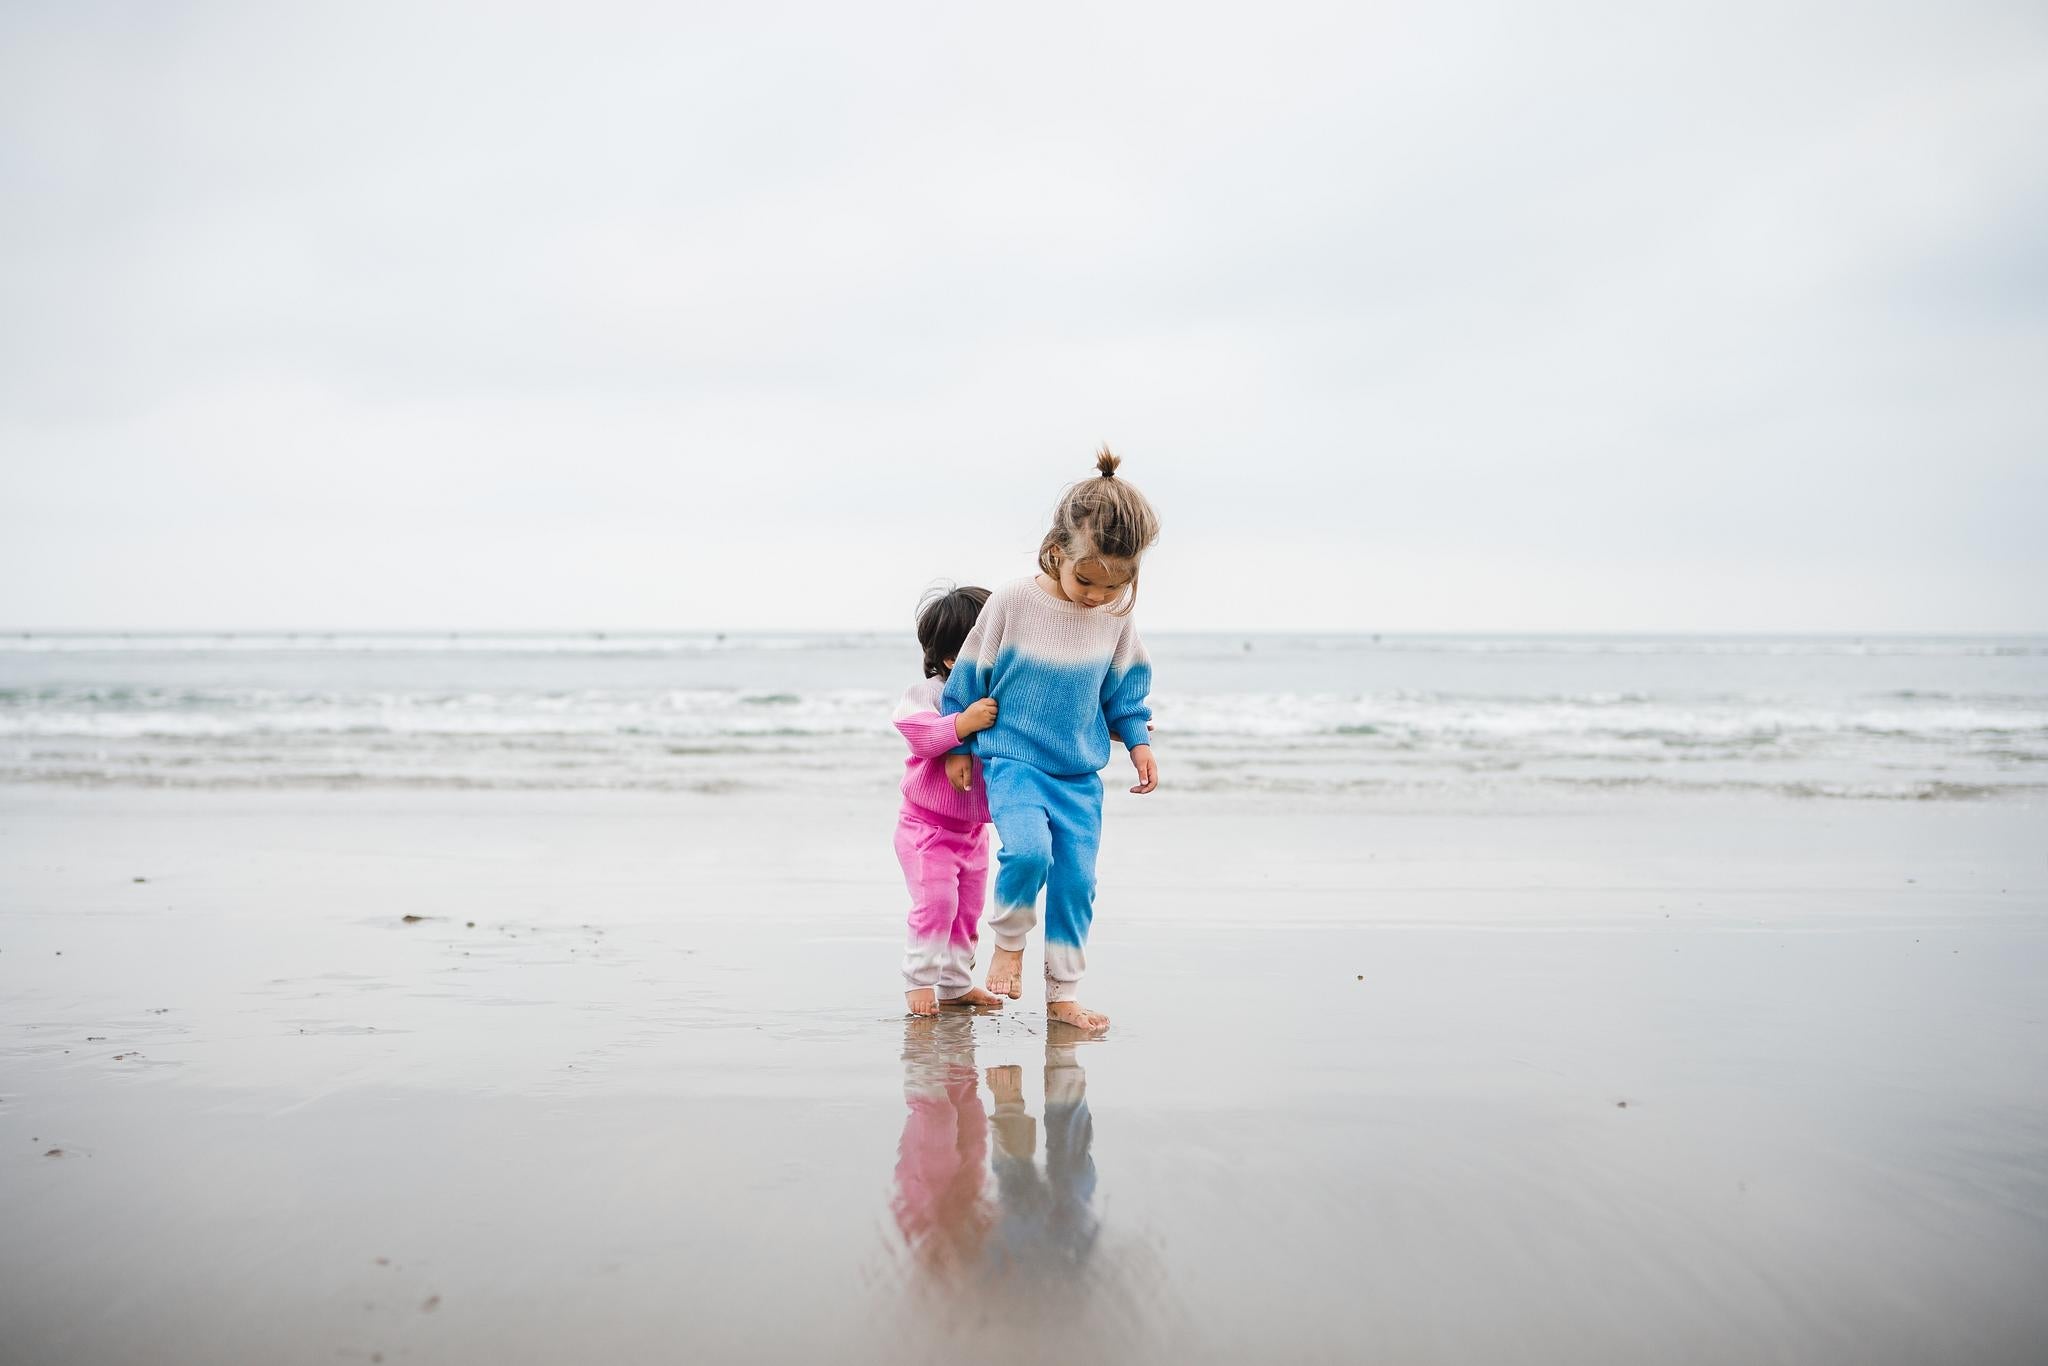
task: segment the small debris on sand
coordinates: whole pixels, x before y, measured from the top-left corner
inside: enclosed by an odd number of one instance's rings
[[[466,922],[466,928],[475,928],[476,922],[472,920]]]
[[[1616,1102],[1616,1108],[1628,1108],[1629,1102],[1625,1100],[1620,1100]]]
[[[401,918],[403,923],[411,924],[420,922],[426,918],[418,914],[406,913]]]
[[[422,1304],[421,1308],[423,1312],[433,1312],[438,1308],[441,1302],[441,1297],[438,1295],[431,1295]]]
[[[142,877],[133,877],[132,882],[137,884],[146,883],[149,879]]]
[[[59,1147],[53,1147],[44,1154],[45,1157],[61,1158],[65,1156],[64,1150]]]

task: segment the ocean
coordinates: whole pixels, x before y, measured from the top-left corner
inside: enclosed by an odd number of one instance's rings
[[[1159,634],[1146,637],[1155,665],[1156,746],[1165,786],[1178,793],[1479,795],[1637,788],[1665,792],[1746,791],[1820,800],[1993,800],[2031,797],[2048,787],[2048,637],[1627,636]],[[917,650],[908,633],[459,633],[17,634],[0,639],[0,783],[214,788],[395,787],[721,791],[806,785],[886,793],[898,775],[901,745],[887,719],[896,698],[919,674]]]

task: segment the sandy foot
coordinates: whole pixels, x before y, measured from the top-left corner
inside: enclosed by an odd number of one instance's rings
[[[941,1006],[994,1010],[1002,1009],[1003,999],[979,988],[971,987],[960,995],[941,1002]]]
[[[988,991],[994,995],[1017,999],[1021,997],[1022,986],[1021,979],[1022,951],[997,948],[994,952],[986,981]]]
[[[1047,1017],[1090,1032],[1099,1032],[1108,1028],[1110,1020],[1107,1015],[1089,1010],[1074,1001],[1048,1002]]]

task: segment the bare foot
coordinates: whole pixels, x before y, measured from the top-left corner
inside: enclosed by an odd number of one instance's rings
[[[957,997],[947,999],[940,1004],[947,1006],[968,1007],[978,1009],[993,1010],[1002,1009],[1003,999],[979,988],[971,987]]]
[[[1094,1033],[1106,1030],[1110,1022],[1108,1015],[1088,1010],[1075,1001],[1048,1002],[1046,1010],[1048,1018]]]
[[[919,988],[905,992],[908,1011],[915,1016],[936,1016],[938,1012],[938,1005],[935,998],[935,988]]]
[[[1022,992],[1021,968],[1023,955],[1021,950],[1010,950],[996,948],[992,957],[986,981],[987,990],[994,995],[1020,1000]]]

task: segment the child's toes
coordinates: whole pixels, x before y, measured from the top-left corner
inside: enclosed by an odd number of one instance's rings
[[[1108,1016],[1085,1008],[1076,1003],[1063,1001],[1048,1004],[1048,1014],[1050,1018],[1089,1032],[1100,1032],[1107,1029],[1110,1022]]]
[[[1022,990],[1021,964],[1023,955],[1021,950],[998,949],[992,959],[986,981],[987,990],[995,995],[1016,999],[1021,998]]]

